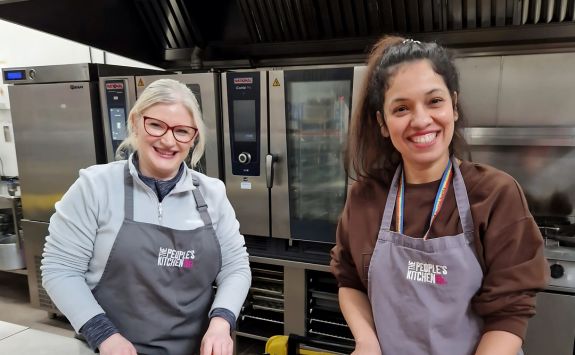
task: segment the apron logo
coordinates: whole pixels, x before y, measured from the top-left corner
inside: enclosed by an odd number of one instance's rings
[[[158,258],[158,266],[183,268],[190,269],[193,267],[193,259],[195,259],[195,250],[181,251],[168,248],[160,248]]]
[[[428,263],[424,263],[411,261],[408,261],[408,267],[407,272],[406,279],[409,280],[425,283],[436,284],[442,285],[447,284],[447,266],[441,265],[436,265]]]

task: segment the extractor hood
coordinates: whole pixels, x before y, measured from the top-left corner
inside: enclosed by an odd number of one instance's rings
[[[302,61],[314,62],[352,61],[364,57],[371,44],[383,34],[400,34],[422,40],[432,40],[463,51],[492,52],[507,48],[523,50],[571,50],[575,48],[575,0],[222,0],[204,1],[182,0],[42,0],[13,1],[0,1],[0,18],[148,63],[166,68],[250,66]]]

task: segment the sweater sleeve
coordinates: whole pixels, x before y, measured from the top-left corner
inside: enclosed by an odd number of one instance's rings
[[[96,188],[89,178],[86,170],[81,170],[79,179],[75,182],[55,206],[56,212],[51,218],[43,254],[41,270],[42,274],[42,284],[56,306],[70,321],[76,332],[89,320],[95,316],[104,312],[95,299],[85,280],[85,276],[93,251],[98,225],[97,219],[98,211],[98,206],[95,194]]]
[[[546,287],[548,276],[548,268],[543,251],[543,240],[535,222],[528,210],[524,196],[518,184],[514,182],[498,193],[488,222],[481,231],[482,250],[485,274],[482,286],[473,301],[473,310],[484,319],[484,327],[483,332],[498,330],[510,332],[524,339],[527,327],[528,318],[535,314],[535,301],[536,293]]]
[[[219,216],[215,231],[221,247],[222,263],[221,269],[216,278],[216,283],[218,287],[215,298],[210,311],[210,315],[216,308],[223,308],[232,311],[237,318],[250,287],[251,281],[251,272],[249,264],[249,257],[245,245],[244,237],[239,232],[239,223],[236,218],[234,210],[231,204],[225,194],[225,187],[221,181],[217,181],[219,194],[221,191],[221,196],[218,196],[219,203],[215,210]]]
[[[353,257],[350,242],[350,230],[349,228],[352,223],[352,215],[354,200],[354,194],[350,192],[338,224],[336,234],[336,243],[331,252],[331,256],[330,269],[337,281],[339,287],[344,287],[353,288],[366,293],[365,287],[357,270],[356,262]]]

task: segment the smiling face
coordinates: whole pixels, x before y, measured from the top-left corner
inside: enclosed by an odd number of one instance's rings
[[[160,180],[167,180],[174,177],[177,173],[180,165],[187,156],[194,143],[194,139],[187,143],[182,143],[176,140],[171,130],[167,130],[163,136],[159,137],[155,137],[148,134],[145,129],[143,116],[159,119],[172,127],[180,125],[196,127],[192,116],[185,106],[180,103],[170,104],[164,104],[160,103],[152,106],[145,110],[140,116],[135,118],[134,126],[138,153],[140,170],[143,175]]]
[[[401,154],[408,177],[409,172],[429,170],[442,172],[449,158],[449,146],[452,140],[454,132],[454,124],[458,117],[452,97],[441,75],[436,73],[428,60],[418,60],[400,65],[390,80],[389,87],[385,93],[383,113],[385,125],[382,134],[390,137],[394,146]]]

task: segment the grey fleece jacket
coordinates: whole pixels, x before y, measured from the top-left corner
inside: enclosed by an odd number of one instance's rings
[[[59,310],[67,317],[77,332],[89,320],[96,315],[104,312],[93,296],[91,290],[96,287],[104,271],[111,249],[124,218],[124,191],[123,172],[126,161],[119,161],[103,165],[98,165],[80,170],[80,176],[56,205],[56,212],[50,219],[49,234],[46,239],[41,269],[42,273],[42,284]],[[204,225],[197,210],[191,190],[195,189],[191,176],[196,176],[200,182],[199,188],[207,203],[208,209],[222,251],[222,267],[216,278],[217,292],[210,311],[216,308],[224,308],[233,312],[237,318],[252,280],[244,238],[239,232],[239,223],[236,219],[234,210],[226,196],[224,183],[187,168],[179,182],[160,204],[154,192],[139,179],[136,169],[130,160],[130,172],[134,180],[134,220],[184,230],[199,228]]]

